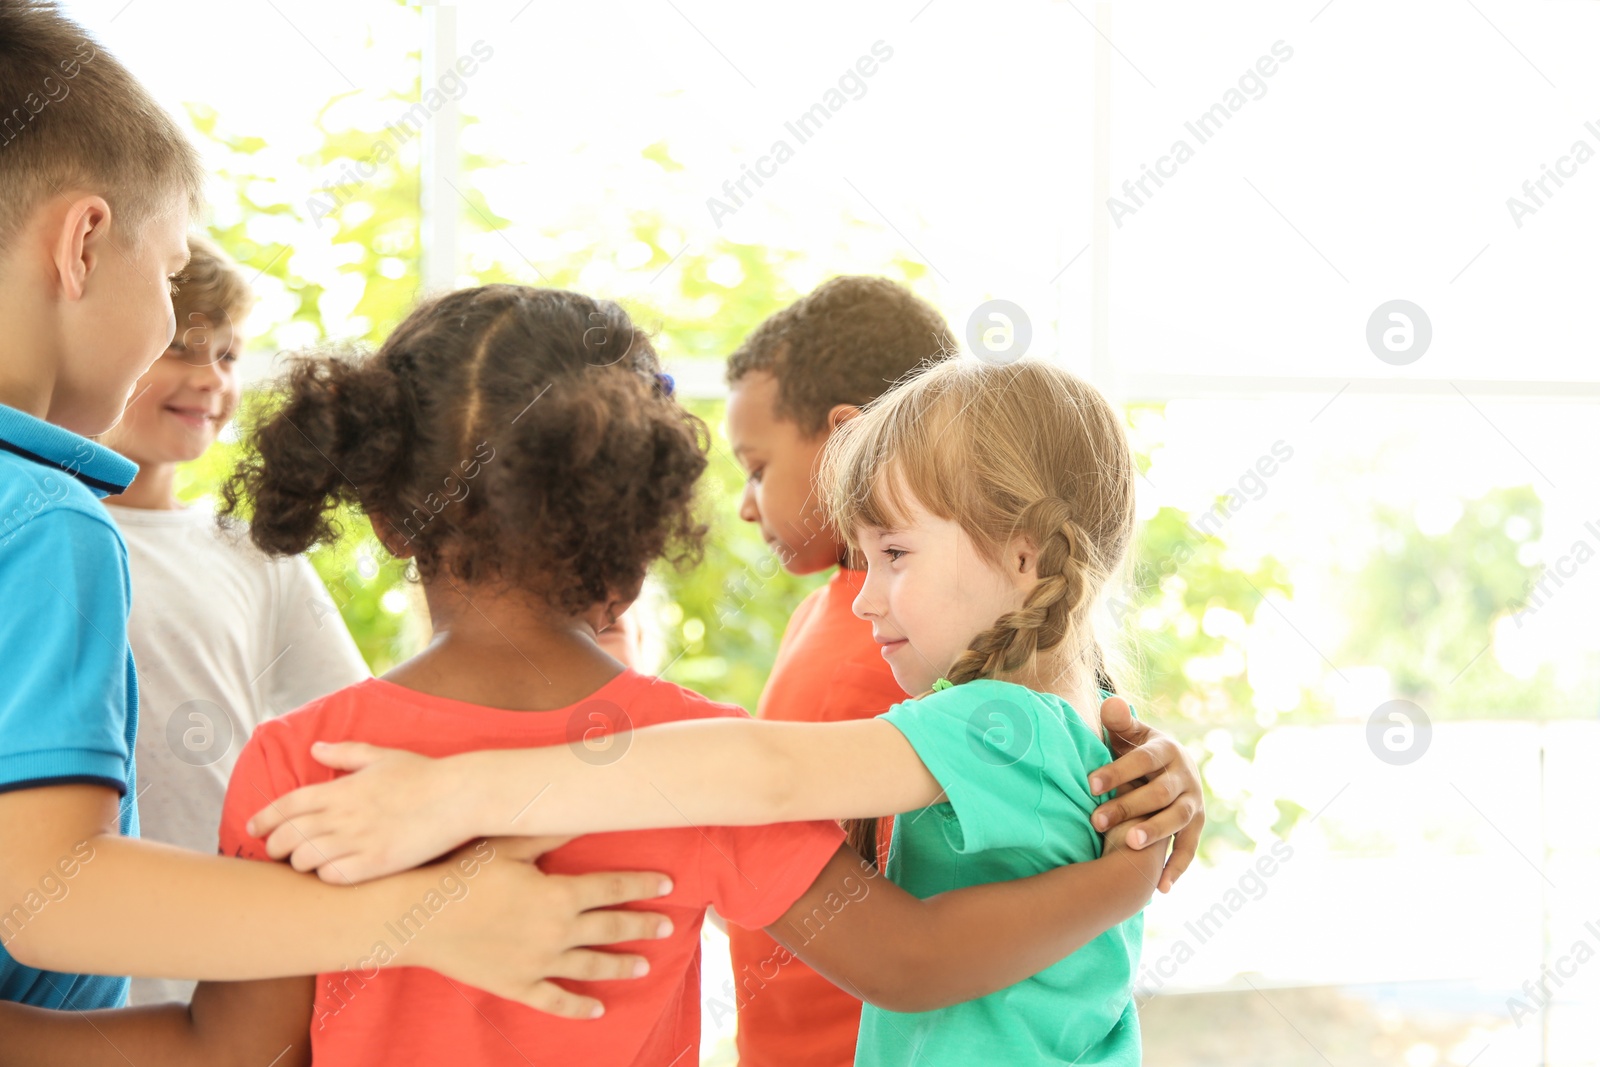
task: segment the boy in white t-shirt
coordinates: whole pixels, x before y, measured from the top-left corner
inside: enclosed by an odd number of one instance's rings
[[[172,343],[137,384],[122,420],[100,440],[140,466],[127,491],[104,502],[127,542],[132,585],[129,637],[140,672],[140,711],[136,756],[141,786],[138,799],[143,837],[214,854],[223,800],[236,757],[258,723],[367,677],[369,671],[318,577],[304,557],[273,561],[254,549],[242,531],[224,531],[210,507],[185,507],[175,496],[177,464],[198,459],[212,445],[238,405],[237,332],[253,302],[248,283],[236,266],[209,240],[191,235],[189,264],[176,280],[173,301],[178,326]],[[195,982],[135,978],[129,1004],[189,1001]],[[197,936],[204,936],[204,914],[197,915]]]

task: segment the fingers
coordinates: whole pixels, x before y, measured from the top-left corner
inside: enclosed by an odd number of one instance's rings
[[[1178,879],[1187,869],[1195,857],[1205,821],[1204,811],[1199,811],[1194,817],[1174,838],[1171,854],[1168,858],[1159,881],[1158,887],[1162,893],[1170,892]]]
[[[322,836],[328,831],[319,812],[300,816],[283,822],[265,838],[266,851],[274,859],[283,860],[305,844]]]
[[[1114,736],[1125,735],[1133,729],[1137,721],[1133,719],[1130,706],[1124,698],[1114,695],[1103,702],[1100,709],[1101,723],[1103,728]]]
[[[670,936],[674,927],[669,919],[657,913],[626,910],[598,910],[586,912],[578,917],[573,928],[573,946],[594,946],[636,941],[654,940]]]
[[[556,1016],[577,1020],[599,1018],[604,1012],[603,1005],[596,999],[579,995],[565,990],[549,981],[541,981],[534,986],[527,996],[519,998],[522,1002],[535,1009]]]
[[[254,814],[246,824],[246,832],[254,837],[263,838],[273,834],[291,820],[301,819],[323,809],[321,785],[301,787],[271,802]]]
[[[319,741],[312,744],[310,751],[316,761],[330,768],[349,771],[359,770],[398,750],[384,748],[360,742],[340,742],[332,743]]]
[[[1153,739],[1126,753],[1110,764],[1096,769],[1090,773],[1090,791],[1096,796],[1124,786],[1135,779],[1151,776],[1175,760],[1180,750],[1172,739],[1162,736]]]
[[[1146,847],[1152,843],[1165,840],[1183,829],[1188,823],[1192,815],[1185,800],[1181,799],[1176,803],[1162,808],[1149,818],[1135,824],[1130,828],[1128,838],[1129,846],[1137,850]]]
[[[586,911],[634,901],[651,900],[671,894],[673,887],[671,880],[665,875],[654,873],[599,872],[574,876],[568,879],[578,911]]]
[[[548,977],[582,981],[618,980],[641,977],[649,972],[649,962],[642,956],[631,954],[594,951],[590,949],[572,949],[562,954],[551,966]]]
[[[1101,805],[1093,814],[1092,820],[1097,829],[1105,830],[1121,822],[1167,809],[1179,798],[1179,786],[1170,776],[1162,775],[1125,792]],[[1187,812],[1181,821],[1167,832],[1176,832],[1188,818]]]
[[[1101,725],[1109,737],[1109,746],[1114,756],[1122,755],[1148,740],[1153,731],[1147,724],[1133,718],[1131,709],[1125,699],[1114,696],[1101,703]]]

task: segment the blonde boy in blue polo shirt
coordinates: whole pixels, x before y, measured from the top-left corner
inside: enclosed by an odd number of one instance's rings
[[[0,692],[0,1021],[8,1061],[85,1063],[104,1055],[171,1064],[177,1047],[200,1062],[221,1062],[196,1048],[199,1032],[234,1049],[249,1038],[249,1017],[205,1029],[203,1019],[231,1000],[227,985],[213,986],[207,1003],[80,1015],[124,1002],[125,975],[252,981],[369,965],[386,921],[406,913],[465,859],[352,889],[335,888],[289,868],[190,853],[137,840],[135,757],[138,682],[125,631],[130,597],[125,544],[95,498],[125,489],[136,466],[88,439],[117,422],[134,383],[174,337],[170,279],[185,265],[188,221],[199,205],[203,174],[192,146],[125,68],[47,2],[0,0],[0,258]],[[597,1002],[565,992],[546,979],[631,977],[640,958],[591,952],[577,946],[659,937],[660,915],[584,912],[665,892],[661,875],[544,877],[528,860],[537,849],[501,842],[494,862],[473,864],[470,904],[455,906],[383,964],[422,966],[557,1014],[589,1017]],[[78,1009],[73,1013],[32,1011],[21,1004]]]

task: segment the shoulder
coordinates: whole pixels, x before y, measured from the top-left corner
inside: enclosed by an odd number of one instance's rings
[[[668,722],[712,718],[750,718],[750,713],[740,706],[714,701],[692,690],[660,678],[629,671],[621,679],[621,686],[614,691],[635,727]]]
[[[48,596],[52,589],[82,610],[85,605],[100,605],[125,619],[131,592],[127,544],[119,530],[92,495],[86,503],[68,498],[42,507],[24,501],[21,513],[11,508],[0,512],[0,583],[13,592],[35,590]]]
[[[0,543],[9,542],[25,529],[48,530],[50,536],[124,543],[118,527],[93,493],[69,474],[22,460],[8,453],[0,452]]]
[[[309,755],[310,743],[320,739],[342,739],[350,734],[349,727],[372,707],[378,699],[365,679],[310,701],[293,711],[267,719],[255,728],[246,744],[246,750],[253,750],[277,764],[289,763],[302,768],[322,768]]]
[[[787,628],[792,630],[804,625],[822,606],[828,595],[829,588],[825,583],[807,594],[791,614]]]

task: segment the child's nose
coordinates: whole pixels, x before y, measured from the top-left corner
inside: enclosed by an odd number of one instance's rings
[[[204,390],[215,390],[221,388],[224,380],[220,359],[208,350],[203,350],[198,354],[200,361],[191,375],[190,382],[193,387]]]
[[[742,520],[751,523],[758,523],[760,519],[760,513],[756,502],[754,483],[747,480],[741,498],[738,514]]]

